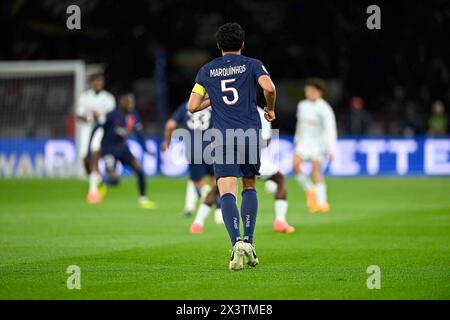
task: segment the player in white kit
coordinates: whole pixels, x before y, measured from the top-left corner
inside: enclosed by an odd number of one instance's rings
[[[288,209],[287,194],[287,190],[285,181],[285,177],[279,170],[279,166],[275,163],[271,162],[269,158],[261,156],[260,174],[259,178],[266,180],[266,191],[273,195],[275,199],[274,207],[275,213],[275,218],[273,226],[275,232],[286,233],[292,233],[296,230],[294,227],[289,225],[286,218]],[[258,111],[260,115],[262,127],[261,132],[262,143],[261,145],[262,149],[268,148],[272,134],[272,129],[271,122],[266,121],[264,116],[265,112],[262,108],[258,107]]]
[[[114,110],[116,106],[115,97],[104,89],[104,77],[100,74],[94,74],[89,78],[90,85],[90,89],[84,92],[80,95],[76,112],[76,119],[80,122],[79,129],[79,156],[83,161],[85,169],[89,177],[89,190],[87,200],[90,203],[97,203],[101,201],[101,196],[97,188],[98,185],[101,181],[101,177],[98,171],[98,161],[100,154],[101,141],[103,137],[103,129],[96,130],[92,137],[93,130],[98,123],[105,122],[106,114]]]
[[[295,138],[294,170],[298,182],[305,190],[307,197],[307,206],[311,212],[327,212],[331,209],[327,199],[327,193],[325,181],[322,172],[324,161],[332,161],[336,150],[337,134],[335,115],[330,105],[322,98],[325,90],[325,84],[323,80],[315,78],[306,80],[305,91],[306,100],[299,102],[297,109],[297,124]],[[303,161],[310,161],[312,165],[311,179],[301,171],[301,165]]]

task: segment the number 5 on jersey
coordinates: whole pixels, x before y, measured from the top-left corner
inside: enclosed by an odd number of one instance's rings
[[[227,84],[235,83],[236,79],[227,79],[225,80],[221,80],[221,90],[223,93],[230,92],[233,94],[233,99],[230,101],[227,96],[222,96],[222,98],[225,103],[226,104],[231,106],[232,105],[236,104],[239,98],[237,89],[236,89],[232,87],[227,87]]]

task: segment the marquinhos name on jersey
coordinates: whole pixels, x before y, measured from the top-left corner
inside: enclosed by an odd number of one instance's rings
[[[229,76],[231,76],[244,73],[245,71],[246,73],[246,65],[244,64],[242,65],[236,66],[232,66],[225,68],[220,68],[210,69],[210,77]]]

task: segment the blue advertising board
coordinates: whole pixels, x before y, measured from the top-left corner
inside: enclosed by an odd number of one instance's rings
[[[363,138],[345,137],[339,139],[336,153],[333,162],[325,165],[325,173],[332,176],[407,176],[411,175],[440,176],[450,176],[450,138],[379,138]],[[77,157],[77,149],[73,140],[67,139],[0,139],[0,177],[70,177],[76,175],[78,162]],[[178,141],[173,143],[167,153],[160,153],[161,138],[148,138],[146,142],[150,154],[144,153],[138,143],[132,139],[128,141],[131,150],[136,157],[141,160],[146,174],[150,176],[161,174],[167,176],[178,176],[185,175],[187,170],[187,163],[184,156],[184,144]],[[280,171],[286,174],[292,174],[292,160],[294,149],[292,137],[288,136],[273,139],[269,147],[262,152],[262,157],[269,157],[272,163],[278,163]],[[118,166],[119,173],[129,174],[128,169]],[[304,163],[304,171],[309,171],[308,163]]]

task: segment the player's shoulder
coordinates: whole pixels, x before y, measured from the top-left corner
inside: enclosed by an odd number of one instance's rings
[[[108,116],[112,117],[120,114],[118,109],[115,109],[107,113],[107,117]]]
[[[204,65],[203,65],[201,69],[209,69],[219,64],[223,64],[225,62],[229,59],[231,60],[229,61],[237,61],[249,64],[262,64],[262,62],[258,59],[251,57],[243,55],[233,55],[233,59],[227,58],[228,56],[220,56],[213,59]]]
[[[179,104],[174,113],[175,116],[181,117],[189,113],[188,106],[188,101],[186,100]]]
[[[88,97],[93,95],[93,91],[92,89],[88,89],[84,91],[80,94],[80,99],[84,99]]]
[[[256,58],[251,57],[242,55],[243,56],[241,56],[243,60],[248,61],[250,63],[258,64],[262,64],[262,61]]]
[[[318,101],[322,108],[326,110],[333,110],[331,106],[325,99],[322,98]]]
[[[106,90],[104,90],[101,92],[103,96],[109,99],[115,99],[114,95],[108,91]]]
[[[246,65],[249,69],[254,70],[258,70],[255,68],[262,68],[262,69],[265,73],[269,73],[268,72],[264,65],[262,61],[256,58],[245,56],[242,55],[241,58],[242,63]]]
[[[181,103],[180,104],[177,108],[177,110],[183,110],[187,112],[188,110],[188,100],[186,100]]]
[[[179,104],[174,111],[171,116],[170,119],[175,121],[178,125],[179,124],[183,122],[187,119],[189,112],[187,104],[187,100]]]
[[[309,104],[309,101],[307,99],[303,99],[299,101],[297,105],[298,108],[300,108],[305,105]]]
[[[217,57],[211,60],[205,64],[200,68],[200,71],[202,71],[213,68],[214,67],[218,64],[222,62],[223,58],[222,56],[218,57]]]
[[[106,122],[111,121],[118,118],[120,115],[119,111],[116,109],[115,109],[111,111],[106,114]]]

